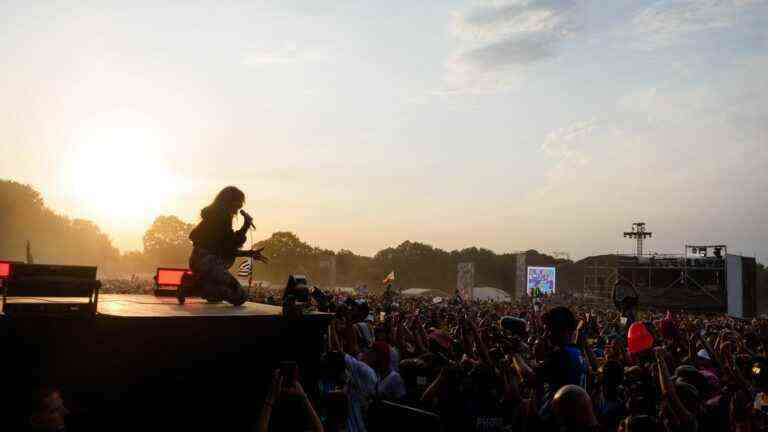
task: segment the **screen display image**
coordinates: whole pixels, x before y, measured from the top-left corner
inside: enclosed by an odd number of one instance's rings
[[[556,292],[556,269],[553,267],[527,267],[527,292],[529,296],[532,295],[537,296],[545,294],[552,294]]]

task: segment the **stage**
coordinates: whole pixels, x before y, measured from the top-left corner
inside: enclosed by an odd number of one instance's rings
[[[225,303],[211,304],[201,299],[191,298],[182,306],[174,298],[137,295],[101,294],[98,300],[97,313],[92,317],[13,317],[0,314],[0,339],[3,345],[3,377],[4,397],[10,398],[4,406],[23,413],[23,394],[40,385],[53,385],[61,387],[73,413],[72,420],[82,430],[110,429],[131,430],[137,429],[248,430],[256,423],[271,371],[282,360],[298,361],[306,390],[311,393],[316,387],[317,365],[324,346],[324,336],[332,314],[313,313],[296,320],[284,319],[280,307],[248,302],[238,308]],[[43,298],[23,299],[27,302],[63,302],[67,298]]]
[[[269,317],[274,318],[282,316],[281,307],[263,304],[248,302],[241,306],[234,307],[226,303],[210,303],[200,298],[190,298],[184,305],[180,305],[175,297],[160,297],[149,295],[112,294],[100,294],[96,312],[100,317],[109,318],[173,318],[196,317]],[[7,303],[67,303],[81,301],[85,304],[85,299],[64,297],[27,297],[23,298],[9,299]],[[309,315],[310,320],[314,315]]]

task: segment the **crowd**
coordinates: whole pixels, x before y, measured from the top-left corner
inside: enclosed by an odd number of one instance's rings
[[[424,425],[419,429],[453,431],[614,431],[637,432],[676,431],[759,431],[768,428],[768,362],[765,351],[768,340],[768,320],[740,320],[720,314],[693,314],[682,311],[625,310],[620,303],[616,308],[558,304],[548,301],[509,303],[462,302],[459,298],[435,303],[429,299],[403,299],[370,296],[354,299],[335,296],[327,307],[336,315],[328,331],[328,350],[323,359],[319,395],[310,403],[297,378],[276,375],[272,390],[262,409],[259,430],[375,431]],[[297,409],[308,415],[296,416]]]
[[[667,432],[680,431],[733,431],[746,432],[768,430],[768,319],[736,319],[725,315],[661,310],[638,310],[636,303],[614,300],[615,306],[585,305],[562,297],[499,303],[425,298],[401,298],[390,291],[385,295],[309,295],[310,304],[333,313],[317,382],[302,382],[295,364],[284,365],[272,372],[270,389],[253,427],[258,431],[329,431],[368,432],[399,430],[576,432],[580,431]],[[56,389],[47,389],[39,394],[39,410],[32,413],[29,423],[37,430],[60,430],[67,410]],[[109,285],[118,292],[139,290],[145,284],[138,279]],[[281,304],[280,293],[259,290],[263,301]]]
[[[141,277],[136,275],[132,275],[128,278],[113,277],[111,278],[100,278],[101,284],[100,292],[111,294],[150,294],[154,288],[154,283],[151,277]]]

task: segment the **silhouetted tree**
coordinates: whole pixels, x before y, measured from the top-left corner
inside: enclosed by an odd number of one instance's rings
[[[189,235],[194,226],[193,224],[187,223],[175,216],[158,216],[150,227],[146,232],[143,238],[144,251],[145,259],[156,264],[158,266],[173,266],[186,267],[192,249],[192,245],[189,239]]]
[[[25,257],[25,249],[26,241],[30,241],[36,262],[41,263],[96,265],[113,265],[119,261],[119,252],[112,244],[110,239],[91,221],[80,219],[73,220],[55,213],[46,207],[40,193],[30,186],[7,180],[0,180],[0,258],[24,261]]]

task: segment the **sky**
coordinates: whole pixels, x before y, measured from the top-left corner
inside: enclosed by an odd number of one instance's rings
[[[140,249],[143,233],[157,215],[174,214],[192,223],[221,187],[233,184],[246,191],[246,208],[256,219],[255,241],[277,230],[291,230],[313,245],[370,254],[408,239],[448,249],[476,246],[503,252],[531,249],[568,252],[573,258],[632,249],[634,244],[620,235],[636,221],[645,221],[654,235],[645,248],[660,253],[680,253],[685,243],[724,243],[734,252],[766,259],[768,249],[768,0],[620,0],[398,1],[210,1],[128,2],[84,1],[36,2],[0,1],[0,177],[34,185],[55,212],[95,220],[122,251]]]

